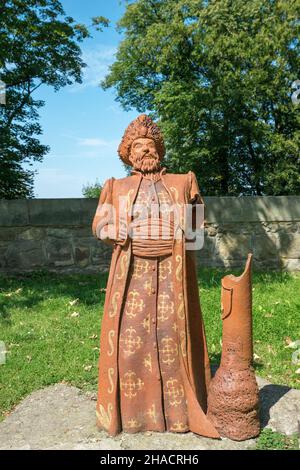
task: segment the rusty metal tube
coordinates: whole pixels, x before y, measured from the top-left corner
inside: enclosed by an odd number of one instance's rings
[[[222,355],[220,366],[211,382],[208,395],[208,411],[207,416],[222,436],[235,440],[243,440],[255,437],[260,433],[259,412],[259,392],[253,368],[252,309],[252,289],[251,274],[252,254],[249,254],[244,271],[241,276],[228,275],[222,278],[221,307],[221,315],[223,324]]]

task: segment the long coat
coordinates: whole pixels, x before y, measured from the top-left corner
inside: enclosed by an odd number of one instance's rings
[[[219,438],[219,434],[215,428],[206,416],[207,400],[207,393],[211,375],[204,328],[199,299],[197,277],[194,252],[187,250],[183,224],[179,224],[178,228],[182,236],[174,237],[172,250],[173,278],[175,297],[175,307],[178,337],[178,346],[180,361],[180,370],[183,380],[187,405],[189,429],[193,432],[206,437]],[[121,312],[124,305],[124,299],[132,255],[132,241],[129,236],[122,243],[116,243],[108,237],[107,242],[112,244],[113,250],[106,292],[101,332],[100,345],[98,395],[96,410],[98,428],[107,430],[110,435],[115,435],[122,431],[120,408],[119,390],[120,384],[118,366],[118,350]],[[130,223],[131,208],[135,201],[142,177],[138,171],[130,176],[120,179],[111,178],[107,180],[101,193],[97,209],[92,226],[94,236],[103,239],[103,234],[112,222],[111,213],[100,211],[104,204],[109,204],[114,208],[117,221],[120,209],[120,196],[126,201],[127,209],[127,230]],[[164,168],[161,174],[161,180],[175,205],[182,206],[191,202],[203,203],[196,178],[193,172],[186,174],[168,174]]]

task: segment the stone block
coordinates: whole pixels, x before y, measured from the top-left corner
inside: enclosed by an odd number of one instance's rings
[[[81,212],[82,208],[81,203],[81,199],[34,199],[28,201],[28,208],[30,225],[49,226],[65,226],[67,225],[80,226],[82,217]]]
[[[218,231],[218,225],[214,224],[211,224],[207,225],[206,229],[206,233],[209,237],[213,237],[217,235]]]
[[[92,227],[92,222],[95,215],[98,203],[98,198],[91,198],[93,199],[87,198],[82,198],[81,201],[81,224],[84,225]]]
[[[205,211],[205,217],[208,223],[236,223],[240,222],[245,223],[263,221],[300,221],[300,196],[266,196],[262,197],[256,196],[244,196],[242,197],[204,197],[204,201],[206,206]]]
[[[11,226],[24,226],[29,225],[28,206],[27,207],[28,200],[10,200],[0,199],[0,227]]]
[[[279,255],[282,257],[289,258],[293,258],[300,259],[300,234],[298,233],[292,233],[280,232],[279,237]]]
[[[59,239],[51,239],[46,242],[46,250],[48,262],[50,266],[57,266],[55,267],[64,266],[69,266],[74,264],[74,260],[72,246],[71,242],[67,240]]]
[[[23,240],[41,240],[44,238],[45,234],[45,230],[41,228],[35,227],[29,227],[31,228],[27,228],[24,230],[20,231],[17,238]]]
[[[91,223],[90,226],[88,225],[81,227],[74,227],[72,230],[73,238],[93,238],[92,229]]]
[[[24,231],[24,228],[22,227],[0,227],[0,242],[10,242],[15,240],[18,236],[18,235]]]
[[[71,239],[73,235],[73,229],[72,227],[66,228],[61,227],[57,228],[48,227],[44,230],[46,230],[46,236],[49,237],[61,239]]]
[[[93,265],[95,265],[99,266],[106,267],[108,268],[110,263],[112,251],[111,248],[102,243],[99,242],[97,246],[92,247],[91,252],[91,261]]]
[[[5,257],[7,267],[15,271],[26,269],[43,267],[46,262],[44,254],[43,245],[43,241],[27,240],[17,240],[9,245],[7,249]]]
[[[77,245],[74,249],[74,255],[75,263],[81,267],[85,267],[89,265],[90,263],[90,250],[89,246],[83,246]]]
[[[214,256],[216,248],[216,237],[214,236],[208,236],[207,233],[205,233],[204,242],[202,249],[198,250],[199,256],[200,259],[207,258],[211,258]]]
[[[0,268],[3,269],[5,268],[7,264],[6,259],[7,246],[5,245],[1,246],[0,247]]]
[[[278,234],[267,232],[262,233],[254,235],[254,242],[253,253],[255,258],[259,260],[276,259],[278,258],[278,245],[279,241]]]
[[[285,258],[281,258],[281,269],[285,271],[289,271],[294,272],[300,271],[300,259],[298,258],[291,259]]]
[[[233,259],[246,259],[249,252],[252,251],[252,240],[249,236],[242,234],[231,234],[227,233],[222,235],[223,236],[218,237],[217,246],[217,254],[219,258],[224,260]]]

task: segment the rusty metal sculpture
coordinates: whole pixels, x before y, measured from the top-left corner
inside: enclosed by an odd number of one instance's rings
[[[96,237],[105,241],[113,246],[112,258],[107,286],[100,344],[98,399],[96,409],[98,426],[113,435],[123,431],[134,433],[148,430],[180,432],[192,431],[203,436],[218,438],[219,434],[206,417],[207,393],[211,374],[199,299],[194,252],[187,250],[185,225],[180,217],[176,217],[176,209],[189,205],[203,205],[196,178],[193,172],[185,174],[170,174],[160,165],[164,154],[163,138],[157,125],[147,115],[141,115],[128,126],[119,148],[119,154],[122,160],[133,167],[131,175],[121,179],[112,178],[105,183],[93,223],[93,232]],[[157,236],[148,235],[154,229]]]
[[[192,207],[191,230],[203,229],[203,219],[199,221],[195,213],[204,206],[195,174],[191,171],[186,174],[170,174],[160,165],[165,153],[163,138],[158,126],[147,115],[141,115],[126,128],[118,153],[123,162],[133,167],[131,175],[120,179],[112,178],[106,181],[100,196],[92,227],[94,236],[113,246],[112,258],[106,292],[100,342],[98,396],[96,410],[98,426],[113,436],[122,431],[135,433],[148,430],[157,431],[185,432],[190,431],[206,437],[219,438],[221,433],[233,438],[245,438],[257,432],[255,377],[249,368],[252,356],[251,337],[250,257],[245,272],[240,278],[225,277],[223,281],[224,350],[221,367],[210,390],[210,413],[207,417],[207,395],[211,378],[211,374],[198,291],[195,253],[187,242],[189,227],[180,210],[187,206]],[[152,228],[158,236],[152,236]]]
[[[259,398],[258,389],[252,365],[253,352],[252,333],[252,299],[251,272],[252,254],[249,254],[244,272],[241,276],[237,277],[230,275],[225,276],[222,280],[221,305],[223,326],[222,355],[220,366],[211,382],[208,398],[208,412],[207,416],[222,436],[235,440],[244,440],[257,436],[260,430],[259,415]]]

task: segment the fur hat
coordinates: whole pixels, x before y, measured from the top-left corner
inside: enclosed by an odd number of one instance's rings
[[[165,154],[165,149],[162,135],[160,130],[158,126],[154,123],[150,117],[144,114],[140,114],[136,119],[131,122],[125,131],[121,142],[118,148],[118,153],[123,162],[128,165],[132,165],[129,159],[131,148],[133,141],[139,138],[150,138],[155,142],[156,146],[160,159],[162,159]]]

